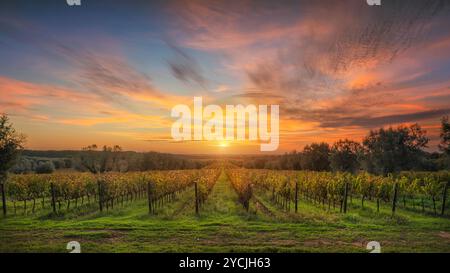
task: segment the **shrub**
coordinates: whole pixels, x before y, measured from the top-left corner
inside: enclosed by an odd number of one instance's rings
[[[38,166],[36,167],[35,172],[39,174],[52,173],[56,169],[51,161],[47,161],[45,162],[40,162]]]

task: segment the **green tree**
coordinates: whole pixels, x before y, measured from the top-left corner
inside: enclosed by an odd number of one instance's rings
[[[358,156],[362,149],[361,145],[357,142],[350,140],[346,139],[344,140],[340,140],[335,143],[334,144],[331,149],[330,156],[330,163],[331,167],[334,171],[349,172],[353,172],[357,171],[359,167]]]
[[[424,155],[422,148],[426,147],[429,140],[426,136],[426,131],[421,129],[421,128],[417,123],[408,127],[404,126],[400,126],[396,128],[381,129],[370,132],[368,136],[364,138],[363,143],[365,154],[365,160],[369,161],[370,168],[368,171],[384,175],[405,170],[410,170],[416,168],[422,161],[421,159]]]
[[[321,171],[326,171],[330,170],[330,164],[329,160],[330,148],[327,143],[313,143],[310,145],[305,146],[303,153],[302,162],[302,169],[308,170]]]
[[[39,174],[46,174],[53,173],[55,169],[54,164],[53,165],[52,161],[46,161],[44,162],[40,162],[38,166],[36,168],[35,172]]]
[[[0,181],[2,193],[3,201],[2,199],[3,207],[3,214],[6,215],[6,204],[4,192],[4,187],[7,176],[8,171],[15,163],[20,154],[20,152],[23,148],[23,145],[25,141],[25,137],[15,131],[6,114],[2,114],[0,117]]]

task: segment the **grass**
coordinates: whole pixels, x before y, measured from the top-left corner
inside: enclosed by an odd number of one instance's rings
[[[195,215],[193,190],[188,190],[179,195],[175,201],[158,210],[157,215],[149,215],[146,200],[140,200],[106,212],[99,213],[93,204],[78,208],[57,217],[49,215],[49,209],[40,209],[34,214],[11,216],[0,218],[0,252],[67,252],[66,243],[74,240],[80,242],[82,252],[368,252],[365,248],[368,241],[380,241],[382,252],[450,252],[450,218],[433,216],[399,208],[395,216],[392,216],[389,206],[382,206],[380,213],[376,212],[375,202],[366,201],[363,209],[354,199],[347,214],[339,214],[338,209],[329,211],[300,199],[298,214],[293,212],[293,204],[290,212],[283,211],[272,203],[268,193],[255,191],[250,211],[246,212],[237,200],[237,196],[224,173],[218,180],[207,200],[200,209],[200,215]]]

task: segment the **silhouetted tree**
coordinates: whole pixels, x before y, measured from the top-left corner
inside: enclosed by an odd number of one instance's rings
[[[80,156],[80,162],[82,166],[92,173],[96,174],[98,173],[102,173],[114,170],[114,169],[119,161],[120,157],[120,153],[122,150],[121,146],[116,145],[113,147],[104,146],[101,151],[97,151],[97,145],[93,144],[82,149],[82,152]]]
[[[448,116],[446,116],[442,118],[441,123],[441,132],[440,134],[441,142],[439,145],[440,150],[444,152],[448,155],[450,155],[450,124],[448,118]]]
[[[350,140],[346,139],[344,140],[340,140],[335,143],[334,144],[331,149],[330,156],[330,165],[333,171],[337,171],[350,172],[354,172],[358,170],[360,165],[358,161],[358,156],[362,151],[362,146],[357,142]]]
[[[308,170],[321,171],[326,171],[330,170],[330,163],[329,159],[330,149],[329,145],[326,143],[313,143],[310,145],[305,146],[303,153],[301,165],[302,165],[302,169]]]
[[[370,162],[368,170],[375,173],[386,175],[386,174],[405,170],[411,170],[419,163],[421,158],[424,154],[422,150],[427,144],[429,140],[426,136],[426,131],[421,129],[421,128],[417,123],[408,127],[400,126],[395,129],[391,127],[387,129],[382,128],[376,131],[370,131],[369,135],[363,139],[363,143],[365,151],[365,160]]]

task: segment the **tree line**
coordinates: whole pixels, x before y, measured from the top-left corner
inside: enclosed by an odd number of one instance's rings
[[[303,151],[299,152],[295,151],[278,156],[262,156],[246,161],[241,162],[242,166],[247,168],[268,169],[297,170],[355,172],[362,170],[381,175],[403,171],[436,171],[450,168],[450,125],[448,117],[443,117],[441,121],[439,152],[427,152],[429,140],[424,129],[417,124],[407,126],[401,125],[397,127],[382,128],[370,131],[361,142],[347,139],[339,140],[331,145],[324,142],[311,144],[304,147]]]
[[[429,140],[425,131],[417,124],[371,130],[361,142],[347,139],[340,140],[331,145],[325,142],[308,144],[301,152],[295,151],[278,156],[258,156],[233,163],[247,168],[270,169],[298,170],[355,172],[362,170],[377,174],[385,175],[389,173],[412,170],[417,171],[436,171],[450,168],[450,124],[447,116],[441,119],[441,128],[439,152],[426,152]],[[14,130],[6,115],[0,115],[1,143],[0,156],[0,180],[5,180],[7,170],[16,173],[50,173],[57,169],[71,168],[76,170],[97,173],[112,171],[124,172],[133,171],[184,169],[196,169],[201,168],[212,163],[213,159],[205,160],[186,156],[153,152],[141,153],[129,151],[123,151],[119,145],[114,147],[91,145],[86,147],[79,151],[23,151],[24,136]]]
[[[112,151],[114,147],[103,146],[89,151],[84,150],[78,151],[44,151],[24,150],[14,165],[10,168],[10,172],[18,174],[31,173],[51,173],[57,170],[72,169],[78,171],[92,171],[85,164],[86,160],[95,160],[99,161],[103,159],[109,171],[125,172],[132,171],[166,170],[187,169],[198,169],[207,165],[212,161],[195,159],[186,156],[153,152],[145,152],[141,153],[132,151],[121,151],[123,150]],[[97,145],[89,145],[92,147]]]

